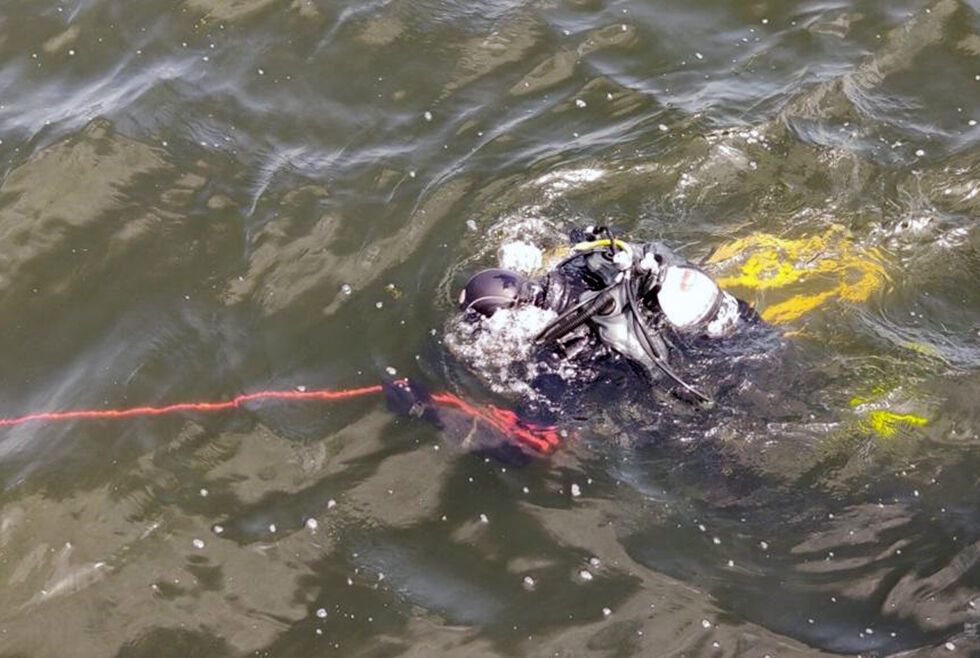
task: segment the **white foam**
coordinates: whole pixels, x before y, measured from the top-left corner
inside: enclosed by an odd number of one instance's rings
[[[543,253],[538,247],[530,243],[522,241],[514,241],[503,244],[499,251],[499,260],[502,268],[525,274],[531,274],[540,269],[543,262]]]
[[[449,349],[496,392],[532,396],[529,380],[536,374],[531,356],[534,347],[533,338],[557,315],[552,311],[532,306],[499,310],[490,317],[474,321],[459,316],[451,321],[446,334],[445,343]]]
[[[537,186],[544,187],[552,198],[558,194],[578,186],[594,182],[602,178],[607,173],[603,169],[588,167],[550,172],[541,176],[533,184]]]

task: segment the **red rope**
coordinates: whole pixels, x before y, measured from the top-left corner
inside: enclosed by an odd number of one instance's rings
[[[280,391],[272,390],[241,394],[227,401],[211,402],[192,402],[178,403],[162,406],[145,406],[117,409],[85,410],[34,413],[12,418],[0,418],[0,427],[15,426],[36,421],[60,421],[76,419],[110,419],[145,416],[156,416],[186,411],[213,412],[238,408],[245,403],[260,400],[319,400],[326,401],[353,398],[382,392],[382,385],[375,385],[358,388],[335,390],[324,389],[304,391]]]
[[[533,449],[539,452],[547,454],[552,452],[558,447],[560,440],[556,429],[552,426],[540,426],[522,421],[513,411],[499,408],[489,404],[484,408],[477,407],[449,392],[432,394],[432,399],[435,403],[456,408],[478,420],[482,420],[505,435],[529,445]]]
[[[144,406],[114,409],[89,409],[33,413],[16,417],[0,418],[0,427],[11,427],[33,422],[54,422],[78,419],[115,419],[137,417],[159,416],[181,412],[215,412],[236,409],[249,402],[265,400],[278,400],[301,401],[307,400],[328,401],[348,399],[380,393],[384,390],[381,384],[356,388],[332,390],[328,389],[306,390],[269,390],[243,394],[226,401],[178,403],[160,406]],[[539,453],[549,454],[557,448],[560,442],[556,429],[550,426],[540,426],[522,421],[514,412],[490,405],[479,407],[471,404],[451,393],[445,392],[432,395],[432,401],[437,404],[457,409],[507,436],[528,446]]]

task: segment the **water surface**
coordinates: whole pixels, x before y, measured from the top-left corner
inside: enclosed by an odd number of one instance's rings
[[[0,656],[435,655],[977,655],[980,614],[980,291],[980,150],[980,16],[967,1],[908,2],[418,1],[244,0],[7,2],[0,23],[0,415],[215,399],[267,388],[362,386],[377,382],[388,367],[472,399],[557,420],[570,436],[558,455],[520,469],[445,449],[433,428],[391,416],[377,397],[337,404],[258,404],[232,414],[24,425],[0,432]],[[492,372],[452,351],[456,291],[470,271],[498,263],[500,245],[520,240],[549,249],[575,226],[602,222],[637,240],[664,239],[761,311],[779,335],[682,362],[677,367],[721,401],[707,414],[649,392],[625,368],[542,409],[500,368]]]

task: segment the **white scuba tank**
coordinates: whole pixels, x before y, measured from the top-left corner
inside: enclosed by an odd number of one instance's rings
[[[660,276],[660,288],[657,294],[658,303],[668,323],[677,330],[683,332],[702,330],[712,337],[722,336],[731,332],[737,323],[739,311],[737,299],[721,290],[712,278],[700,270],[690,266],[670,265],[663,269]]]

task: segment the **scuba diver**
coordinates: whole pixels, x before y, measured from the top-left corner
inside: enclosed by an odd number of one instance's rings
[[[709,397],[684,381],[669,364],[669,336],[720,338],[730,336],[744,323],[760,321],[752,307],[720,289],[709,275],[659,242],[636,244],[618,240],[607,227],[590,228],[573,233],[572,253],[539,278],[527,279],[509,270],[486,269],[473,276],[459,295],[460,310],[471,315],[489,317],[500,309],[531,305],[559,314],[534,338],[537,344],[554,346],[563,356],[573,357],[585,351],[592,357],[615,353],[627,358],[654,382],[665,378],[699,403],[711,403]]]
[[[558,314],[535,336],[535,344],[553,350],[560,358],[593,360],[615,355],[623,356],[653,384],[665,383],[677,397],[702,407],[713,404],[710,397],[684,380],[670,364],[673,342],[728,337],[746,325],[763,323],[755,311],[746,303],[723,291],[709,275],[659,242],[631,243],[620,240],[607,227],[591,227],[573,232],[570,254],[540,276],[530,279],[512,271],[496,268],[483,270],[472,276],[459,295],[460,311],[475,322],[506,309],[533,306]],[[388,387],[389,402],[396,411],[427,419],[449,435],[464,431],[472,449],[492,453],[500,447],[511,451],[515,445],[525,455],[535,454],[534,445],[515,440],[498,425],[487,434],[474,421],[452,431],[445,409],[438,409],[416,381],[402,380]],[[528,426],[514,416],[515,424]]]

